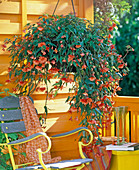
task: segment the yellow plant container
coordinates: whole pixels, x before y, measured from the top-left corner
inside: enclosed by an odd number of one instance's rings
[[[139,150],[135,150],[137,151],[112,151],[112,158],[111,163],[110,170],[139,170]]]

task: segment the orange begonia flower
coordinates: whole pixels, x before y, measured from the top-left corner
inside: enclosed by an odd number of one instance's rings
[[[43,31],[45,29],[42,27],[38,27],[39,32],[40,31]]]
[[[87,99],[80,99],[80,102],[85,105],[87,105],[88,104]]]
[[[82,67],[82,69],[86,69],[88,67],[84,64]]]
[[[113,22],[112,27],[116,27],[116,24],[114,23]]]
[[[60,70],[56,68],[52,68],[48,70],[48,73],[56,73]],[[48,79],[48,78],[47,77],[47,79]]]
[[[62,61],[63,62],[67,62],[64,58]]]
[[[85,54],[83,53],[79,54],[83,57]]]
[[[72,61],[75,57],[74,55],[68,55],[68,62]]]
[[[88,96],[88,93],[84,92],[86,93],[83,93],[83,95]]]
[[[28,54],[32,54],[32,51],[28,50],[27,51]]]
[[[56,63],[55,60],[52,60],[51,63],[54,64]]]
[[[77,108],[75,107],[71,107],[70,110],[72,112],[77,112]]]
[[[74,47],[79,48],[81,47],[81,45],[77,45]]]
[[[93,81],[97,78],[95,77],[90,77],[89,80],[91,81]]]
[[[38,65],[39,63],[39,61],[37,60],[33,60],[33,64]]]
[[[61,38],[65,38],[67,36],[64,35],[62,36],[61,37]]]
[[[12,80],[8,79],[4,82],[9,83],[11,83],[11,81]]]
[[[46,46],[46,49],[49,53],[49,47]]]
[[[95,108],[96,105],[93,103],[92,102],[91,109]]]
[[[46,90],[46,88],[45,87],[41,87],[38,89],[42,92]]]
[[[59,51],[55,48],[54,52],[57,53]]]
[[[9,66],[8,68],[8,72],[12,71],[12,70]]]
[[[97,101],[96,104],[99,106],[101,103],[101,101]]]
[[[22,70],[23,72],[27,72],[27,68],[23,68]]]
[[[35,68],[40,71],[41,69],[42,71],[42,67],[40,66],[36,66]]]
[[[62,49],[64,47],[62,43],[61,46]]]
[[[38,44],[38,47],[46,46],[46,43],[44,42],[42,42]]]
[[[109,28],[109,31],[113,31],[113,27],[111,25]]]
[[[122,64],[121,64],[117,67],[119,68],[123,68],[124,67],[124,63]]]
[[[26,83],[26,81],[24,81],[20,80],[18,84],[21,86],[25,85]]]
[[[39,58],[39,62],[42,64],[46,63],[47,59],[48,58],[40,56]]]

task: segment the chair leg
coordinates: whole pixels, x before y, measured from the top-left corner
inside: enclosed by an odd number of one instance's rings
[[[84,164],[80,165],[82,166],[77,167],[77,169],[75,170],[80,170],[86,165]]]
[[[78,170],[82,170],[82,168],[86,165],[84,164],[81,165],[76,167],[66,168],[61,170],[71,170],[75,169]]]

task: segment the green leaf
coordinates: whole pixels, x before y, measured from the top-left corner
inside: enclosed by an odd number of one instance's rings
[[[11,158],[10,157],[9,153],[5,154],[3,156],[5,160],[6,161],[7,161]]]
[[[54,95],[55,98],[58,93],[58,90],[57,90]]]
[[[18,149],[13,146],[12,145],[12,149],[15,149],[13,150],[18,151]]]
[[[0,170],[6,170],[6,168],[4,168],[1,164],[0,166]]]
[[[102,115],[101,111],[99,109],[95,108],[95,110],[100,114],[98,115]]]
[[[7,88],[5,88],[4,91],[7,92],[10,90]]]
[[[47,117],[47,115],[48,111],[47,106],[44,106],[45,112]]]
[[[83,112],[84,112],[83,105],[81,102],[79,105],[81,109],[81,116]]]
[[[68,97],[65,102],[65,103],[68,102],[71,97],[69,95]]]
[[[90,84],[91,85],[95,83],[93,82],[88,79],[84,81],[86,82],[85,83],[89,85]]]
[[[24,152],[20,153],[22,155],[25,157],[26,157],[26,153]]]
[[[80,142],[83,138],[83,137],[82,135],[79,139]]]
[[[63,34],[63,32],[61,32],[54,41],[62,40],[62,38],[61,38]]]
[[[26,137],[23,133],[19,132],[18,133],[18,134],[25,138]]]
[[[0,92],[0,94],[3,94],[5,92]]]
[[[14,140],[17,140],[18,136],[16,133],[9,133],[8,136],[9,137]]]
[[[9,92],[8,92],[11,96],[18,97],[16,94]]]
[[[34,85],[34,83],[32,83],[29,90],[31,91],[33,89]]]
[[[42,119],[42,114],[39,118],[39,121],[43,120]]]

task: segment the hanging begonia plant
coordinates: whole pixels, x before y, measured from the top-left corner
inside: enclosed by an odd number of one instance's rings
[[[72,89],[75,93],[75,95],[67,98],[66,102],[70,102],[70,112],[74,112],[77,111],[82,118],[80,124],[91,128],[94,136],[99,136],[99,130],[102,126],[102,120],[103,118],[103,123],[110,122],[109,115],[112,111],[112,101],[107,97],[115,95],[117,90],[120,90],[119,81],[123,76],[127,74],[127,65],[124,61],[122,56],[116,53],[115,47],[111,41],[111,36],[110,32],[115,28],[116,24],[109,20],[105,25],[105,29],[100,30],[97,24],[94,25],[88,20],[76,17],[70,14],[65,16],[51,16],[45,15],[39,18],[38,22],[34,24],[27,24],[25,28],[25,33],[24,37],[15,36],[14,40],[8,39],[5,42],[4,46],[6,47],[8,43],[12,43],[8,49],[11,54],[10,56],[11,60],[9,70],[9,81],[13,81],[17,83],[16,88],[23,94],[29,95],[35,91],[38,86],[39,82],[44,81],[46,86],[40,90],[48,94],[49,92],[54,94],[54,98],[59,90],[63,88],[64,84],[72,83]],[[48,89],[48,81],[50,81],[52,77],[58,78],[60,80],[54,84],[53,83],[52,89]],[[69,72],[74,72],[74,76],[73,80],[69,75]],[[45,106],[45,110],[47,113],[47,106]]]

